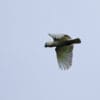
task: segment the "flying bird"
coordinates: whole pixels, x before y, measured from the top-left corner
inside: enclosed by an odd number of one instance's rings
[[[69,35],[63,34],[47,34],[54,39],[52,40],[54,41],[48,42],[45,43],[45,47],[57,47],[55,49],[57,57],[58,64],[60,68],[66,70],[64,69],[69,69],[70,68],[72,64],[73,50],[73,45],[76,44],[81,43],[81,40],[78,38],[72,39]]]

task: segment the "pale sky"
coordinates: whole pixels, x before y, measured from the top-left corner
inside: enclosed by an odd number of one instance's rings
[[[1,0],[0,3],[0,100],[100,100],[100,44],[100,0]],[[64,33],[69,35],[74,38],[79,37],[83,43],[75,45],[74,49],[73,62],[71,69],[64,71],[61,70],[58,65],[54,48],[44,48],[44,42],[52,40],[48,35],[48,33]]]

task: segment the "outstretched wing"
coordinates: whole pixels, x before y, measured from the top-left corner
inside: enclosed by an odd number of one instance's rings
[[[73,51],[73,45],[69,45],[71,46],[67,46],[57,47],[56,50],[57,60],[60,68],[63,69],[69,69],[72,64],[72,59],[73,53],[72,55]]]

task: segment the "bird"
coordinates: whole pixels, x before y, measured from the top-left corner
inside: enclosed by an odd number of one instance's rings
[[[72,39],[69,35],[60,33],[61,34],[50,33],[48,34],[53,40],[54,41],[46,42],[44,46],[47,48],[48,47],[55,47],[56,54],[58,63],[60,69],[65,70],[67,69],[68,70],[72,65],[73,52],[74,44],[78,44],[82,42],[81,41],[80,38],[78,38]]]

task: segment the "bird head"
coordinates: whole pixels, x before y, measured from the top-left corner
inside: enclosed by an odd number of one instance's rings
[[[62,41],[71,39],[71,37],[65,34],[56,34],[52,33],[54,34],[49,33],[48,35],[53,38],[54,41]]]

